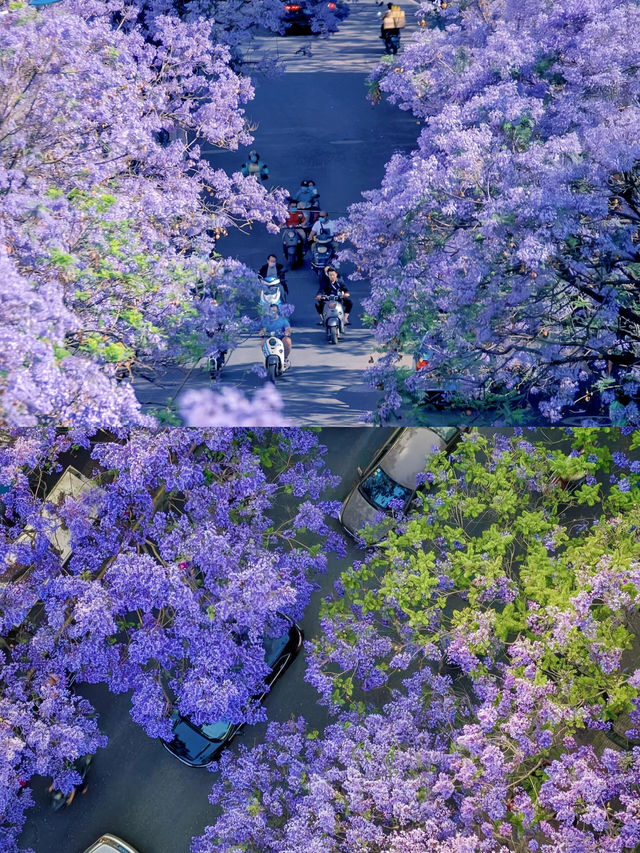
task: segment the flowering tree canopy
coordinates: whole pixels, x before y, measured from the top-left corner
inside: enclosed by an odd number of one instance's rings
[[[3,568],[0,577],[0,680],[0,736],[3,850],[12,850],[30,794],[23,787],[33,774],[52,775],[57,786],[72,785],[68,763],[104,744],[90,704],[72,692],[75,683],[104,683],[115,693],[131,691],[132,717],[153,737],[171,738],[170,716],[175,708],[198,723],[221,719],[256,722],[265,712],[252,701],[268,672],[262,641],[265,635],[277,635],[285,629],[284,617],[298,618],[309,600],[315,572],[324,571],[327,551],[343,548],[340,537],[328,530],[326,518],[337,513],[337,505],[321,500],[321,491],[337,482],[326,469],[315,433],[300,431],[171,429],[153,432],[139,429],[114,436],[36,430],[14,435],[0,452],[0,481],[4,490],[0,544]],[[46,496],[65,465],[80,458],[90,476],[83,488],[49,501]]]
[[[436,453],[421,480],[426,486],[409,517],[386,525],[386,541],[343,575],[325,608],[321,636],[315,641],[308,676],[337,717],[323,733],[309,731],[303,719],[270,726],[265,744],[220,759],[221,781],[213,787],[213,801],[221,804],[221,816],[192,846],[193,853],[230,853],[245,846],[256,851],[354,851],[408,853],[606,852],[634,850],[640,842],[640,681],[637,609],[640,602],[640,435],[635,432],[622,452],[616,431],[580,430],[543,441],[470,433],[449,458]]]
[[[387,390],[379,414],[384,419],[399,406],[404,394],[419,403],[425,389],[440,389],[451,405],[461,401],[494,408],[505,402],[512,410],[531,407],[551,423],[571,413],[584,418],[603,413],[615,423],[639,423],[640,327],[638,231],[640,135],[639,78],[640,45],[627,35],[639,29],[640,8],[627,0],[577,0],[555,5],[536,0],[466,0],[443,5],[426,3],[420,8],[424,29],[371,75],[373,98],[384,92],[402,109],[413,111],[423,125],[415,152],[391,158],[381,189],[365,194],[366,201],[352,206],[344,224],[355,249],[346,253],[372,283],[366,307],[387,357],[372,369],[372,379]],[[400,351],[415,353],[425,364],[420,371],[394,370]]]
[[[207,340],[203,297],[216,299],[216,323],[225,326],[233,342],[248,323],[246,307],[255,303],[255,276],[241,264],[215,257],[215,236],[237,223],[259,220],[275,231],[285,212],[283,190],[268,191],[254,178],[213,168],[202,156],[200,144],[234,149],[250,142],[242,107],[254,94],[249,80],[230,68],[230,46],[211,40],[211,23],[201,16],[188,21],[162,10],[120,0],[68,0],[40,11],[16,1],[0,19],[0,264],[2,268],[0,302],[2,336],[0,420],[21,427],[43,422],[96,424],[102,427],[144,422],[131,390],[120,383],[135,366],[153,368],[158,359],[193,358],[203,354]]]

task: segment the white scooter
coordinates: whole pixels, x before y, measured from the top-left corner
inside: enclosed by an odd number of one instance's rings
[[[345,315],[343,303],[341,299],[333,296],[323,298],[323,311],[322,316],[328,340],[333,344],[337,344],[340,337],[344,332],[344,319]]]
[[[269,335],[266,339],[263,348],[263,352],[265,360],[265,368],[269,381],[275,384],[275,379],[284,373],[290,366],[286,361],[283,341],[278,337],[274,335]]]
[[[261,279],[262,283],[260,294],[259,305],[263,312],[267,312],[271,305],[279,306],[284,301],[284,294],[280,279],[276,277],[271,276],[265,279]]]

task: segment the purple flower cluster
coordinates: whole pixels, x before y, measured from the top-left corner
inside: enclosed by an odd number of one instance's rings
[[[640,600],[640,500],[635,489],[622,493],[615,484],[590,504],[590,491],[546,489],[539,486],[586,463],[601,487],[615,468],[631,472],[640,447],[635,433],[627,442],[618,431],[580,429],[545,437],[548,443],[477,432],[462,441],[452,462],[431,461],[431,490],[389,540],[341,575],[338,595],[325,601],[320,637],[313,642],[307,674],[335,718],[322,733],[308,731],[302,719],[270,726],[263,744],[222,759],[213,797],[221,815],[191,846],[195,853],[239,850],[393,853],[506,853],[513,850],[631,853],[640,842],[640,747],[623,741],[618,722],[624,724],[627,738],[635,738],[640,721],[640,672],[634,662],[637,639],[633,627]],[[575,528],[570,516],[578,508],[583,521]]]
[[[255,276],[239,262],[214,256],[216,239],[237,223],[261,221],[274,233],[285,216],[284,190],[268,191],[254,179],[212,167],[202,155],[202,144],[230,149],[251,143],[242,107],[254,94],[249,80],[233,68],[240,45],[259,24],[279,29],[283,9],[278,0],[263,0],[239,11],[234,4],[216,4],[215,23],[209,3],[196,1],[182,18],[172,0],[139,3],[126,0],[67,0],[42,10],[17,2],[0,17],[2,112],[0,142],[0,321],[4,343],[1,357],[0,417],[8,425],[29,426],[41,423],[96,425],[103,428],[146,423],[128,380],[138,364],[151,371],[159,361],[193,359],[206,354],[212,345],[205,332],[214,314],[227,350],[253,325],[243,313],[243,301],[256,299]],[[238,404],[240,424],[247,420],[243,405],[233,397],[226,406]],[[268,423],[278,423],[277,415],[270,411]]]
[[[104,683],[115,693],[132,691],[131,715],[151,737],[171,737],[170,716],[175,707],[198,723],[219,719],[256,721],[265,712],[249,700],[262,690],[267,672],[262,641],[265,634],[277,635],[287,628],[282,615],[299,619],[310,597],[316,572],[324,571],[329,550],[343,546],[326,522],[338,512],[335,503],[318,500],[323,488],[336,482],[324,463],[324,450],[313,431],[194,429],[120,430],[114,435],[48,430],[16,431],[0,450],[0,482],[11,488],[3,497],[3,522],[0,526],[0,629],[5,650],[0,656],[0,775],[3,851],[13,851],[30,796],[26,785],[34,774],[54,776],[54,783],[65,790],[74,783],[68,763],[106,744],[91,706],[74,692],[76,682]],[[84,492],[52,503],[37,484],[56,481],[71,456],[94,484]],[[70,555],[63,562],[57,532],[68,530]],[[277,529],[269,513],[285,497]],[[21,545],[17,540],[27,526],[33,531]]]

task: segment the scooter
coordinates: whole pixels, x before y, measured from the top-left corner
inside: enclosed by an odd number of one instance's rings
[[[228,356],[228,350],[218,349],[208,356],[209,374],[212,381],[217,380]],[[206,333],[209,338],[213,338],[216,333],[215,331],[207,328]]]
[[[93,755],[85,755],[75,761],[72,768],[81,775],[81,781],[74,786],[75,792],[84,787],[86,777],[93,760]],[[51,807],[54,811],[58,811],[65,806],[69,805],[73,799],[72,793],[66,794],[58,789],[54,789],[50,791]]]
[[[313,243],[311,249],[311,265],[319,279],[325,266],[330,263],[334,253],[334,249],[333,236],[327,233],[320,232]]]
[[[284,345],[282,340],[274,335],[271,335],[267,337],[263,346],[263,352],[265,359],[265,367],[269,381],[275,383],[276,378],[283,374],[290,366],[285,359]]]
[[[345,315],[343,302],[340,297],[328,296],[323,296],[324,303],[322,317],[328,340],[333,344],[337,344],[340,337],[344,332],[344,319]]]
[[[303,228],[287,227],[284,231],[282,236],[283,254],[290,269],[296,268],[302,264],[306,237],[306,233]]]
[[[285,295],[279,278],[271,276],[262,280],[263,284],[260,293],[259,305],[263,312],[266,312],[271,305],[279,306],[285,299]]]
[[[385,53],[388,55],[396,55],[400,47],[400,33],[386,32],[384,36]]]

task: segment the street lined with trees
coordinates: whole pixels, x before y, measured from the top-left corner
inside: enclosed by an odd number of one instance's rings
[[[386,96],[422,121],[417,147],[410,155],[397,154],[390,160],[382,186],[353,207],[343,224],[355,249],[346,253],[372,287],[365,305],[386,356],[371,369],[371,379],[386,390],[377,414],[385,421],[408,398],[420,409],[424,392],[438,390],[446,405],[484,408],[515,424],[542,418],[554,424],[568,418],[602,418],[615,424],[639,422],[640,309],[638,279],[639,44],[627,34],[637,30],[640,11],[636,2],[513,2],[506,0],[421,4],[423,27],[398,56],[387,59],[370,75],[372,100]],[[399,354],[405,350],[427,363],[416,373],[398,365]]]

